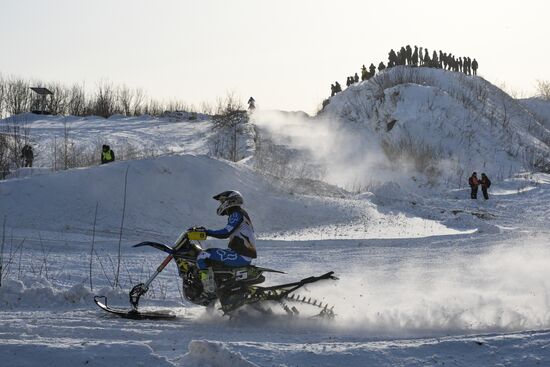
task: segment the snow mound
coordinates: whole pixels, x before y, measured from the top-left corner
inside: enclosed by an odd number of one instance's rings
[[[0,309],[7,309],[16,307],[35,307],[40,308],[42,307],[49,308],[53,305],[60,306],[65,306],[79,304],[84,305],[88,305],[92,296],[91,292],[83,284],[78,283],[67,289],[63,290],[58,290],[46,279],[42,277],[36,278],[27,277],[20,280],[15,280],[9,279],[5,280],[0,288]]]
[[[233,352],[228,349],[221,343],[212,342],[204,340],[192,340],[189,344],[189,352],[181,358],[182,365],[190,367],[255,367],[257,365],[248,361],[239,353]]]
[[[315,181],[307,181],[299,185],[312,187],[302,193],[288,194],[284,183],[278,183],[271,177],[264,176],[245,166],[215,159],[205,156],[175,155],[149,159],[111,163],[103,166],[69,170],[50,174],[0,182],[0,217],[7,216],[7,227],[17,229],[19,233],[25,232],[26,238],[37,238],[56,232],[75,235],[70,244],[90,244],[96,203],[99,207],[96,225],[96,235],[101,237],[101,241],[113,242],[112,238],[118,238],[124,203],[124,181],[127,172],[126,202],[123,233],[125,240],[137,241],[144,238],[166,242],[175,239],[181,231],[194,225],[202,225],[215,228],[225,224],[223,219],[214,215],[218,203],[211,199],[212,195],[230,189],[237,189],[246,197],[245,207],[249,210],[259,237],[289,231],[301,231],[305,228],[310,228],[309,234],[319,234],[315,238],[329,238],[337,231],[330,226],[354,223],[362,229],[348,232],[361,237],[366,227],[372,227],[385,216],[380,214],[375,206],[366,200],[360,201],[344,198],[345,192],[326,185],[312,186]],[[434,224],[428,235],[447,232],[443,226]],[[332,194],[332,198],[312,195],[312,191]]]
[[[526,106],[482,78],[436,69],[400,66],[388,70],[367,81],[356,84],[333,97],[319,116],[327,119],[339,121],[340,125],[362,138],[356,140],[372,147],[365,156],[383,153],[394,170],[423,173],[433,181],[461,184],[472,171],[485,171],[492,177],[508,177],[523,170],[545,169],[549,166],[548,157],[550,150],[550,130]],[[351,150],[357,154],[358,146]],[[368,175],[376,175],[370,169]]]

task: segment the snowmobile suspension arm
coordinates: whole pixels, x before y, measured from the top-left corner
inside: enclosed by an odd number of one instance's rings
[[[173,258],[173,255],[168,255],[164,260],[159,266],[150,278],[148,279],[144,285],[145,289],[148,289],[149,286],[152,282],[163,270],[170,262]]]
[[[147,292],[149,287],[152,282],[162,271],[170,262],[173,258],[172,254],[168,255],[151,276],[145,283],[141,283],[133,287],[129,294],[130,298],[130,302],[134,310],[137,310],[139,302],[140,297]]]

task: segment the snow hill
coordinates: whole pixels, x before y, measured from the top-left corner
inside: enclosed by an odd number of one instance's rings
[[[440,69],[416,68],[401,66],[380,74],[368,81],[352,87],[331,99],[325,113],[347,122],[357,122],[366,125],[370,134],[377,134],[381,140],[386,141],[396,149],[411,139],[414,147],[427,147],[437,160],[448,160],[456,166],[471,167],[478,165],[489,167],[500,177],[525,169],[532,169],[541,158],[547,159],[550,152],[550,131],[520,101],[516,101],[501,90],[480,77],[448,72]]]
[[[455,187],[463,187],[472,171],[485,172],[491,177],[503,179],[523,171],[548,170],[550,166],[550,132],[548,122],[548,102],[532,100],[526,101],[516,100],[482,78],[438,69],[399,66],[384,71],[367,81],[356,83],[330,99],[328,104],[317,117],[310,119],[270,112],[258,113],[255,117],[256,123],[271,137],[275,136],[276,142],[294,149],[299,148],[309,153],[304,160],[325,167],[325,173],[319,176],[325,181],[356,191],[391,180],[407,186],[412,176],[427,180],[431,185],[438,184]]]

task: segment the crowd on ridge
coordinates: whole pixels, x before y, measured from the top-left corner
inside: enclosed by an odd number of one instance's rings
[[[387,65],[382,62],[379,63],[377,68],[372,62],[368,68],[364,64],[361,69],[361,76],[356,73],[352,76],[348,76],[346,82],[347,87],[360,81],[364,81],[370,79],[375,75],[377,70],[380,72],[385,69],[400,65],[404,65],[414,67],[428,67],[463,73],[467,75],[477,75],[477,71],[479,66],[478,61],[465,56],[458,57],[452,54],[434,50],[431,54],[427,48],[414,46],[414,50],[410,45],[402,46],[396,53],[392,48],[389,53]],[[342,91],[342,88],[338,81],[331,85],[331,97],[337,93]]]

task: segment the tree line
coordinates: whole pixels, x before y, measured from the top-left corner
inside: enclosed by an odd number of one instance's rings
[[[98,83],[94,91],[88,93],[83,84],[66,85],[55,82],[30,81],[19,77],[4,77],[0,75],[0,118],[40,109],[41,98],[29,88],[32,87],[44,87],[50,90],[53,94],[46,97],[45,111],[55,115],[96,116],[109,117],[116,114],[129,116],[152,115],[157,116],[162,114],[166,111],[184,111],[193,112],[194,108],[181,101],[160,102],[147,97],[143,90],[138,88],[130,88],[125,85],[114,85],[109,82]],[[209,110],[206,104],[203,109]]]

